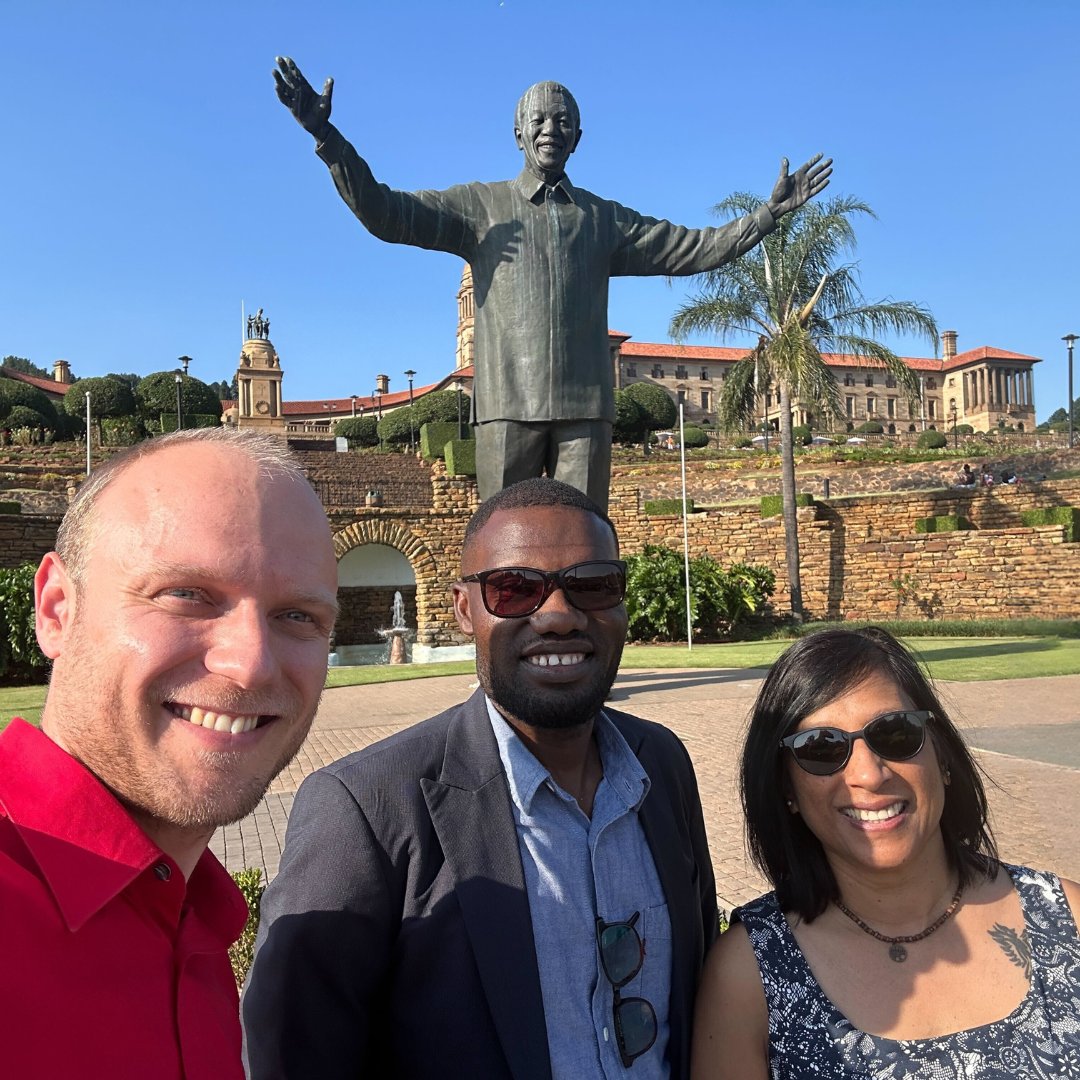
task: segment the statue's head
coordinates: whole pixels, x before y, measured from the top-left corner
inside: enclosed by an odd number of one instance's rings
[[[526,91],[518,102],[515,114],[515,136],[518,146],[525,153],[526,167],[542,178],[555,181],[563,172],[568,159],[575,149],[581,137],[579,108],[573,96],[568,89],[556,82],[545,81],[533,85]]]

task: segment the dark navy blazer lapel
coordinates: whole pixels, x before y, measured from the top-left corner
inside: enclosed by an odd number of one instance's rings
[[[424,796],[448,866],[454,875],[455,889],[495,1026],[515,1080],[550,1080],[551,1075],[543,1004],[528,901],[508,789],[482,692],[478,690],[454,717],[447,732],[446,753],[440,778],[422,781]]]

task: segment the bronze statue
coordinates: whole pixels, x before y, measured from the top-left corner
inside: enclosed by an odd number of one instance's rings
[[[546,81],[528,88],[516,107],[514,135],[526,161],[519,176],[508,182],[463,184],[444,191],[400,192],[376,181],[366,163],[330,122],[333,79],[317,94],[291,59],[279,57],[274,75],[278,97],[316,140],[316,152],[329,167],[340,195],[371,234],[386,241],[451,252],[465,259],[472,268],[475,304],[475,373],[472,406],[479,490],[482,499],[517,481],[546,472],[579,488],[605,509],[608,501],[614,394],[607,321],[608,281],[612,275],[692,275],[714,269],[744,254],[775,228],[777,219],[818,193],[828,184],[832,163],[818,155],[790,175],[786,158],[770,199],[749,216],[717,228],[690,229],[650,217],[571,185],[564,170],[581,138],[578,105],[562,85]]]

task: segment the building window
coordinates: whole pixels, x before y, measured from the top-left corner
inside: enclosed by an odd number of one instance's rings
[[[937,403],[935,399],[929,399],[927,402],[927,414],[930,419],[937,419]]]
[[[875,396],[871,395],[866,398],[866,406],[867,416],[871,417],[876,415],[876,401]]]
[[[627,363],[625,371],[628,378],[636,378],[636,363]]]
[[[700,391],[701,407],[703,411],[708,412],[710,408],[710,392],[707,390]]]
[[[846,414],[849,418],[853,418],[855,415],[855,396],[848,396],[845,398],[846,408]]]
[[[661,365],[657,364],[653,365],[651,374],[653,378],[664,378],[664,371]]]
[[[852,373],[846,373],[843,382],[844,386],[851,387],[855,386],[855,379]]]
[[[677,404],[681,406],[685,404],[685,389],[677,389]]]
[[[897,384],[896,378],[891,374],[887,374],[885,378],[885,384],[886,388],[896,388]]]
[[[868,373],[865,377],[865,387],[874,387],[874,378],[873,374]]]
[[[687,371],[685,365],[677,365],[676,370],[675,377],[678,379],[687,379]]]
[[[937,387],[937,383],[935,378],[926,378],[925,388],[928,390],[935,390]]]
[[[954,377],[950,377],[949,376],[947,385],[952,388],[955,384],[955,379]]]
[[[702,367],[700,371],[700,379],[704,381],[706,380],[711,381],[711,374],[708,368]]]
[[[896,398],[890,396],[887,400],[887,416],[893,419],[896,415]]]

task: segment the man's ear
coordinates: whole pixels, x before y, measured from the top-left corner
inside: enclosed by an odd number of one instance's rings
[[[521,129],[515,126],[514,131],[515,140],[518,148],[523,151],[525,150]]]
[[[570,151],[571,155],[576,150],[580,142],[582,135],[582,129],[578,128],[576,135],[573,145]]]
[[[470,637],[474,635],[474,631],[468,586],[466,584],[454,583],[452,587],[454,615],[461,631]]]
[[[40,648],[47,657],[54,660],[61,654],[68,631],[74,619],[76,600],[75,585],[59,556],[54,552],[50,552],[43,557],[35,576],[34,583],[36,634]]]

